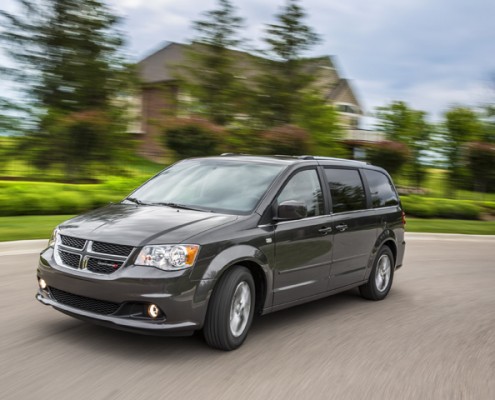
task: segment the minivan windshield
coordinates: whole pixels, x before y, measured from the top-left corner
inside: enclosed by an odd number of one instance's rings
[[[253,210],[277,175],[286,167],[282,165],[265,163],[259,164],[228,160],[218,160],[198,159],[196,160],[187,160],[177,163],[156,176],[139,188],[126,200],[138,204],[161,205],[179,208],[237,214],[247,214]]]

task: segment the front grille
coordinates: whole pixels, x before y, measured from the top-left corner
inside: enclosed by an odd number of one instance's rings
[[[94,241],[92,245],[92,250],[95,252],[106,254],[123,256],[128,257],[134,248],[131,246],[113,244],[102,242],[98,242]]]
[[[64,235],[60,235],[61,241],[63,245],[78,249],[83,249],[86,243],[86,240],[78,238],[76,238]]]
[[[112,273],[122,266],[124,262],[120,261],[109,260],[94,258],[88,258],[87,269],[92,272],[104,274],[108,274]]]
[[[64,265],[70,267],[75,268],[79,268],[80,260],[81,256],[77,254],[66,252],[62,250],[58,250],[59,252],[60,257]]]
[[[109,315],[115,313],[120,306],[120,304],[86,297],[77,295],[70,293],[51,287],[49,288],[50,292],[53,298],[58,302],[62,304],[83,310],[99,314]]]

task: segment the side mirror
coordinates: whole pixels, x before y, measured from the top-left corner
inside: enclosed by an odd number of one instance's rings
[[[307,217],[307,208],[305,203],[300,201],[293,200],[289,200],[283,202],[278,205],[276,217],[274,219],[278,221],[295,220],[301,219]]]

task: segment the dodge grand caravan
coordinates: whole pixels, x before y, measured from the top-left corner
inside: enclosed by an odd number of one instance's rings
[[[71,219],[59,225],[54,231],[47,248],[41,254],[37,271],[39,289],[36,296],[39,301],[73,317],[120,329],[155,334],[186,334],[201,329],[208,345],[224,350],[233,350],[244,342],[255,314],[264,314],[357,287],[366,299],[383,300],[390,290],[395,272],[402,264],[404,253],[404,217],[399,198],[389,175],[382,169],[362,162],[309,156],[296,157],[278,156],[271,157],[225,154],[221,156],[183,160],[166,169],[145,183],[124,200]]]

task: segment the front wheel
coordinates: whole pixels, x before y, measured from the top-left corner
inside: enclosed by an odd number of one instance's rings
[[[365,298],[372,300],[381,300],[385,298],[390,290],[392,284],[394,271],[394,258],[392,252],[388,246],[383,246],[378,253],[367,283],[359,287],[361,295]]]
[[[224,273],[214,291],[209,305],[204,327],[203,332],[206,341],[210,346],[227,351],[236,349],[243,343],[246,337],[252,321],[254,312],[255,287],[253,277],[247,268],[239,266],[231,268]]]

